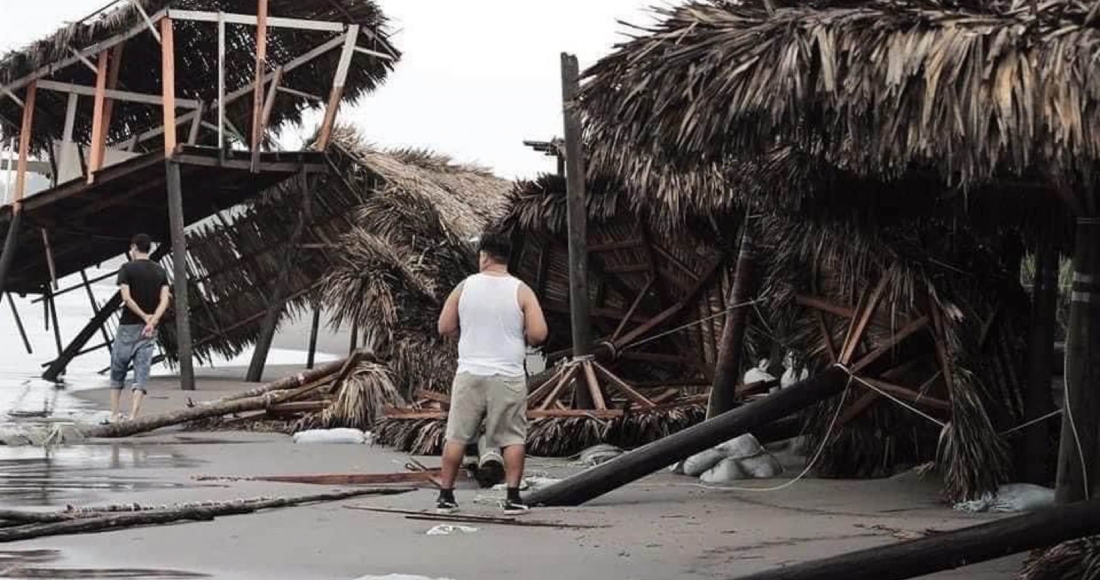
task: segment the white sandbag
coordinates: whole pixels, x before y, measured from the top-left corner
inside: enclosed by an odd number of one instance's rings
[[[744,472],[755,479],[767,479],[776,477],[783,472],[782,466],[775,457],[765,452],[759,455],[739,460],[740,465]]]
[[[693,477],[697,477],[714,466],[727,456],[722,451],[716,448],[712,448],[701,452],[690,457],[684,461],[683,470],[683,474]]]
[[[682,475],[684,474],[684,461],[680,461],[668,467],[670,473]]]
[[[721,461],[709,470],[705,472],[700,476],[700,480],[704,483],[711,484],[722,484],[744,479],[749,477],[736,459],[726,458]]]
[[[338,428],[334,429],[319,429],[302,431],[294,433],[293,438],[293,442],[297,444],[362,444],[368,442],[368,435],[361,430],[349,428]]]
[[[1028,512],[1053,506],[1055,501],[1055,490],[1046,487],[1030,484],[1006,484],[999,487],[995,493],[987,493],[975,500],[960,502],[954,505],[955,510],[973,513],[986,512]]]
[[[764,452],[763,448],[752,434],[745,433],[720,445],[716,448],[723,453],[725,457],[736,459],[742,459],[755,456]]]
[[[461,525],[441,524],[430,529],[426,534],[430,536],[437,535],[451,535],[457,533],[473,533],[478,531],[478,528]]]
[[[743,375],[742,383],[746,385],[759,382],[775,380],[775,377],[768,373],[766,370],[769,363],[768,359],[762,359],[755,368],[750,369]]]

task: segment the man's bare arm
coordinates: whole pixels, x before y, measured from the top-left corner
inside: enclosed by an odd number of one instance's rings
[[[459,331],[459,326],[458,305],[462,290],[463,284],[460,283],[451,293],[448,297],[444,305],[438,320],[438,331],[440,335],[450,337],[456,336]]]
[[[537,346],[543,343],[548,335],[548,327],[542,310],[536,295],[528,285],[522,284],[519,291],[520,306],[524,315],[525,335],[528,346]]]
[[[166,284],[161,287],[158,306],[155,312],[152,316],[151,324],[155,326],[159,323],[168,307],[170,300],[170,293],[169,288]]]

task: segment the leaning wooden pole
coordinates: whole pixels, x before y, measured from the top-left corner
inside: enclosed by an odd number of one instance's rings
[[[320,320],[321,306],[319,299],[314,303],[308,349],[306,369],[310,369],[314,368]]]
[[[1075,249],[1073,264],[1074,271],[1069,326],[1067,330],[1064,412],[1058,463],[1056,498],[1059,503],[1069,503],[1097,497],[1100,486],[1100,473],[1097,469],[1100,446],[1100,330],[1100,218],[1093,217],[1077,219]]]
[[[739,580],[844,580],[858,578],[882,580],[902,580],[1000,558],[1031,550],[1049,547],[1067,541],[1100,533],[1100,499],[1050,508],[989,523],[936,534],[925,538],[847,553],[790,566],[738,577]]]
[[[280,314],[284,311],[290,278],[297,260],[306,219],[306,211],[307,201],[310,194],[307,176],[303,170],[300,180],[301,194],[303,200],[302,207],[299,212],[277,275],[273,292],[264,317],[246,376],[246,382],[260,382],[266,362],[274,337]]]
[[[579,90],[579,66],[576,56],[565,53],[561,53],[561,66],[565,152],[566,161],[570,303],[573,357],[579,358],[591,355],[589,309],[587,235],[587,210],[585,186],[585,169],[580,114],[577,101]],[[577,408],[591,408],[594,402],[590,392],[583,381],[577,381],[574,402]]]
[[[841,393],[849,382],[848,374],[836,367],[831,367],[820,374],[757,401],[745,405],[627,453],[559,482],[537,490],[527,497],[529,505],[562,506],[579,505],[693,455],[736,437],[772,423],[802,409]]]
[[[736,306],[747,302],[752,292],[752,283],[754,274],[752,238],[750,217],[746,214],[742,227],[740,247],[732,286],[727,304],[729,309],[726,313],[724,326],[717,356],[717,362],[707,412],[707,418],[712,418],[733,409],[736,405],[736,388],[740,381],[740,370],[744,345],[748,308]]]
[[[174,313],[176,330],[177,353],[179,364],[180,383],[183,390],[195,390],[195,383],[190,322],[186,244],[180,169],[179,162],[168,158],[166,165],[168,175],[167,186],[173,268]]]
[[[1031,323],[1028,348],[1028,382],[1023,394],[1025,421],[1030,421],[1047,415],[1054,410],[1051,382],[1053,372],[1055,331],[1057,320],[1059,253],[1055,245],[1048,238],[1040,241],[1035,254],[1035,272],[1033,281]],[[1049,485],[1051,422],[1042,421],[1025,429],[1022,434],[1022,441],[1018,447],[1021,481],[1034,484]]]

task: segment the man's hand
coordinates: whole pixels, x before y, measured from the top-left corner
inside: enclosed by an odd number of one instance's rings
[[[142,318],[146,325],[155,327],[157,323],[156,319],[154,315],[144,314]]]
[[[156,325],[149,322],[143,329],[142,335],[147,338],[152,338],[156,333]]]

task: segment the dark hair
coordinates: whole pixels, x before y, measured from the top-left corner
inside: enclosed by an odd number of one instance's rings
[[[150,236],[144,233],[140,233],[133,236],[131,240],[131,244],[136,247],[137,251],[143,253],[148,253],[150,250],[152,245],[152,241]]]
[[[507,264],[510,260],[512,249],[512,242],[508,235],[500,233],[486,233],[480,238],[478,248],[479,252],[483,252],[490,258],[496,262],[502,264]]]

